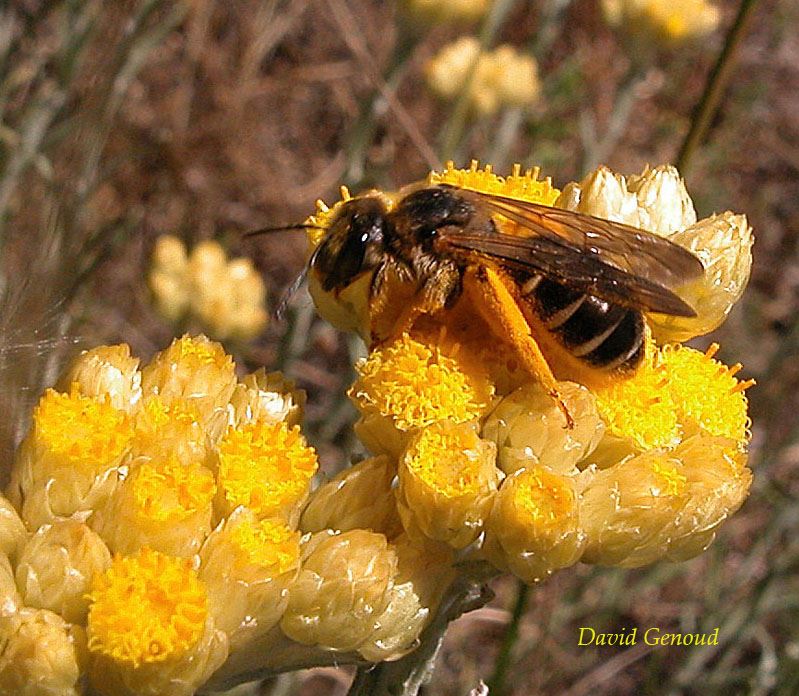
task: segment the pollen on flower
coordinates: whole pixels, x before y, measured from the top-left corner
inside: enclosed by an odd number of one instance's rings
[[[107,571],[94,577],[88,623],[89,652],[102,655],[116,662],[136,668],[140,665],[178,659],[192,649],[204,634],[207,615],[207,595],[205,587],[191,566],[191,560],[173,558],[145,548],[133,557],[116,557]]]
[[[37,441],[55,455],[66,459],[70,466],[83,470],[89,467],[97,467],[112,461],[121,456],[130,444],[133,432],[130,419],[127,414],[114,408],[110,403],[81,395],[77,384],[72,384],[69,393],[61,393],[48,389],[35,409],[33,414]]]
[[[682,424],[687,436],[701,430],[711,435],[731,438],[743,443],[749,440],[749,419],[747,413],[748,405],[744,390],[753,384],[754,380],[740,381],[734,376],[743,367],[739,364],[729,367],[713,358],[719,347],[714,342],[705,353],[676,343],[664,346],[660,352],[663,365],[669,377],[670,390]]]
[[[281,519],[265,519],[248,523],[241,523],[232,527],[230,539],[234,547],[240,554],[245,563],[270,569],[270,575],[279,575],[296,567],[300,552],[300,533],[292,530]]]
[[[180,521],[209,505],[215,495],[216,489],[212,472],[199,464],[186,465],[174,460],[166,460],[155,462],[144,462],[134,469],[130,477],[135,507],[139,513],[154,521]]]
[[[520,474],[516,492],[516,501],[520,508],[528,514],[532,523],[540,526],[544,526],[556,523],[560,518],[572,514],[574,507],[574,493],[572,489],[564,485],[563,477],[552,474],[539,466]]]
[[[201,460],[205,454],[207,434],[201,422],[200,417],[188,399],[174,399],[168,404],[159,396],[155,395],[146,399],[142,407],[135,416],[135,435],[132,445],[132,455],[160,456],[165,452],[174,453],[180,460],[185,462]]]
[[[659,487],[658,493],[662,493],[671,496],[679,496],[683,495],[687,482],[687,477],[672,463],[655,460],[652,465],[652,471],[658,481]]]
[[[679,439],[680,432],[677,409],[669,389],[669,373],[665,366],[657,363],[653,356],[648,355],[634,376],[627,379],[621,379],[595,389],[597,408],[606,425],[608,435],[630,440],[640,449],[645,450],[653,448],[674,446]]]
[[[419,342],[406,334],[393,344],[374,351],[356,367],[359,377],[348,393],[360,409],[373,411],[390,418],[398,429],[403,430],[426,426],[443,419],[458,423],[469,421],[481,415],[489,405],[494,390],[485,376],[469,364],[443,352],[440,347]]]
[[[189,367],[196,366],[213,365],[221,369],[229,369],[233,363],[232,357],[225,352],[221,344],[207,340],[200,340],[203,338],[186,335],[174,341],[161,355],[166,361],[184,363]]]
[[[425,484],[444,496],[453,497],[475,493],[485,487],[484,467],[481,458],[475,448],[476,437],[472,431],[464,429],[449,429],[425,428],[407,449],[404,463]]]
[[[477,160],[472,160],[469,169],[456,169],[452,161],[447,161],[445,170],[441,172],[431,172],[428,177],[429,185],[448,184],[484,193],[491,193],[540,204],[552,206],[561,192],[553,186],[550,178],[538,179],[540,172],[538,167],[528,169],[523,173],[519,164],[514,164],[510,176],[502,177],[494,173],[491,164],[481,169]]]
[[[289,427],[284,422],[272,424],[260,421],[234,429],[230,429],[220,442],[218,450],[219,460],[218,482],[227,508],[231,510],[240,504],[250,508],[260,517],[286,517],[305,496],[311,479],[317,470],[318,462],[315,450],[306,443],[298,427]]]

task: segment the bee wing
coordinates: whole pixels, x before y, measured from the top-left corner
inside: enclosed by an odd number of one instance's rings
[[[465,194],[475,196],[479,204],[515,223],[535,237],[543,238],[572,249],[589,258],[601,260],[605,264],[645,281],[672,289],[700,276],[704,271],[701,261],[691,252],[661,236],[627,225],[576,212],[513,199],[498,195],[464,191]]]
[[[557,280],[570,287],[620,305],[648,311],[688,317],[696,316],[694,310],[669,288],[606,263],[600,256],[543,236],[520,237],[516,235],[468,232],[458,228],[448,228],[440,232],[440,242],[453,250],[477,253],[496,261],[500,266],[534,275],[539,274]]]

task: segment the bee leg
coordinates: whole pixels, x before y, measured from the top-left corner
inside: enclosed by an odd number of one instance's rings
[[[537,379],[547,391],[549,396],[555,400],[566,421],[566,427],[571,430],[574,426],[574,420],[559,393],[556,380],[537,342],[531,334],[530,328],[511,290],[498,272],[489,267],[476,264],[466,269],[463,279],[464,290],[470,297],[471,302],[495,334],[502,337],[512,345],[525,370]]]

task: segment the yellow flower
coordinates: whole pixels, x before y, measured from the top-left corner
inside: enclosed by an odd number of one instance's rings
[[[479,115],[491,115],[504,106],[523,106],[531,104],[537,100],[540,90],[536,61],[531,56],[521,53],[511,46],[503,45],[494,50],[481,53],[478,38],[471,36],[464,36],[445,47],[428,62],[425,72],[428,85],[434,93],[443,98],[452,99],[462,90],[466,88],[470,75],[469,96],[471,108]]]
[[[18,451],[8,490],[8,498],[21,512],[22,519],[31,530],[60,517],[68,517],[76,513],[91,511],[108,497],[117,485],[120,470],[130,446],[133,431],[130,419],[127,414],[114,408],[108,401],[100,401],[80,394],[76,385],[69,393],[63,394],[49,389],[34,410],[32,428]]]
[[[573,478],[556,474],[541,465],[523,469],[506,478],[495,498],[487,524],[484,551],[489,560],[498,568],[512,572],[527,583],[537,582],[549,576],[554,570],[570,566],[578,561],[582,553],[586,534],[581,530],[579,502]]]
[[[71,623],[84,624],[88,607],[87,595],[93,575],[105,571],[111,561],[109,550],[97,534],[84,523],[76,520],[62,520],[41,527],[31,538],[22,551],[16,567],[16,579],[25,606],[52,610]]]
[[[0,495],[0,554],[12,558],[16,558],[18,549],[26,542],[27,536],[24,524],[19,515],[14,507],[4,496]]]
[[[268,316],[265,306],[266,290],[262,279],[248,259],[239,258],[229,261],[221,245],[215,241],[203,241],[187,256],[185,246],[177,237],[163,236],[156,242],[149,282],[159,311],[169,320],[176,321],[186,314],[194,316],[211,336],[220,339],[248,340],[259,334],[266,325]]]
[[[286,379],[280,372],[268,373],[263,368],[245,376],[234,392],[231,401],[234,412],[233,420],[237,428],[243,424],[259,421],[274,423],[283,421],[290,425],[296,425],[301,421],[306,400],[306,392],[296,388],[294,381]]]
[[[211,614],[214,618],[216,626],[227,634],[233,651],[271,629],[280,619],[288,603],[288,589],[299,571],[300,551],[300,533],[292,530],[281,520],[258,520],[250,510],[240,506],[220,526],[209,535],[200,552],[201,561],[199,575],[208,588]]]
[[[447,355],[439,346],[404,335],[395,342],[374,351],[356,366],[359,377],[348,392],[363,416],[355,429],[363,442],[375,453],[386,452],[395,456],[401,452],[413,430],[441,421],[460,423],[470,421],[484,413],[490,405],[493,389],[482,370],[467,358],[454,351]]]
[[[603,0],[602,5],[607,21],[612,25],[623,29],[641,44],[654,40],[669,45],[675,45],[691,40],[698,39],[711,33],[717,28],[720,17],[718,9],[704,0]]]
[[[210,439],[191,401],[187,399],[175,398],[168,404],[158,395],[147,397],[134,418],[134,433],[131,449],[131,456],[136,457],[160,458],[166,452],[184,464],[204,462],[208,456]]]
[[[17,587],[14,570],[8,557],[0,553],[0,616],[9,616],[18,612],[23,606],[23,602]]]
[[[61,696],[80,696],[84,691],[80,683],[85,658],[86,640],[83,629],[65,622],[62,618],[48,610],[25,608],[16,613],[0,616],[0,693],[18,696],[41,696],[45,694],[57,694]]]
[[[392,484],[396,474],[396,463],[387,456],[377,456],[365,460],[346,469],[313,492],[303,512],[300,524],[301,529],[306,532],[316,532],[328,529],[339,531],[347,531],[355,529],[366,529],[384,534],[387,538],[392,539],[403,530],[398,514]]]
[[[413,538],[428,538],[445,543],[455,548],[463,548],[477,539],[488,516],[499,479],[495,465],[496,447],[493,443],[479,439],[471,424],[454,425],[448,422],[440,422],[422,429],[410,442],[400,462],[396,503],[405,528]]]
[[[224,660],[227,654],[226,636],[214,628],[208,609],[207,589],[192,568],[190,559],[176,559],[145,548],[133,557],[116,557],[109,569],[94,579],[88,621],[88,647],[91,654],[90,678],[93,687],[103,694],[192,694]]]
[[[90,523],[114,553],[131,554],[143,547],[149,547],[173,556],[191,556],[196,554],[206,536],[210,533],[214,499],[216,488],[212,472],[199,464],[185,464],[169,458],[161,460],[140,459],[132,461],[130,474],[109,499],[91,518]]]
[[[218,445],[218,484],[219,488],[218,505],[220,515],[226,515],[239,505],[243,505],[253,510],[259,518],[280,517],[295,525],[300,509],[308,494],[310,482],[318,467],[318,461],[314,449],[307,445],[297,426],[290,428],[284,423],[272,424],[258,421],[236,429],[230,429]]]

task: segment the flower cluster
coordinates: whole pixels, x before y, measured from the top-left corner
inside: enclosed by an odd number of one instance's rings
[[[491,51],[482,52],[477,37],[465,36],[444,47],[427,64],[425,72],[428,86],[438,96],[445,99],[452,99],[468,86],[468,98],[472,110],[479,115],[489,115],[506,106],[528,106],[537,100],[540,90],[537,65],[531,56],[520,53],[510,45],[502,45]]]
[[[209,335],[219,340],[228,339],[246,341],[258,335],[266,326],[268,315],[265,305],[266,291],[263,280],[248,258],[228,259],[224,250],[218,242],[212,240],[201,242],[188,255],[184,243],[176,236],[164,235],[157,240],[153,256],[153,265],[148,280],[159,312],[169,321],[178,322],[188,317],[196,320]]]
[[[0,636],[0,693],[82,693],[87,680],[98,694],[193,694],[199,687],[222,688],[261,670],[316,663],[320,654],[334,650],[342,659],[394,659],[412,647],[429,616],[440,588],[425,556],[394,528],[390,539],[347,510],[352,525],[323,522],[304,534],[299,521],[318,465],[316,455],[298,430],[305,396],[279,375],[261,370],[238,380],[233,362],[220,345],[201,336],[180,338],[143,368],[125,345],[100,347],[81,354],[55,389],[47,390],[34,411],[31,429],[18,451],[6,500],[0,496]]]
[[[559,192],[535,170],[502,178],[474,163],[469,170],[448,169],[429,175],[429,184],[444,183],[619,220],[667,237],[693,251],[703,262],[706,274],[687,288],[685,296],[698,312],[693,319],[649,315],[644,358],[636,372],[628,378],[568,374],[568,364],[559,364],[556,351],[547,354],[562,400],[575,422],[571,428],[558,404],[521,366],[515,349],[485,323],[467,295],[446,311],[417,320],[410,333],[374,348],[356,367],[358,375],[349,395],[360,413],[356,433],[375,456],[343,474],[335,488],[320,489],[304,514],[322,526],[335,498],[338,518],[383,529],[402,530],[411,541],[462,557],[484,560],[531,583],[577,562],[633,567],[663,559],[683,561],[710,545],[720,524],[743,503],[751,482],[746,453],[750,437],[745,390],[753,382],[737,380],[740,365],[729,367],[715,359],[717,344],[703,352],[676,342],[710,331],[723,320],[747,283],[751,259],[751,232],[744,217],[726,213],[697,222],[693,205],[677,172],[672,167],[659,167],[625,179],[602,168]],[[319,304],[323,312],[367,311],[350,322],[358,327],[368,323],[368,303],[349,298],[346,304]],[[315,220],[323,223],[337,208],[320,207]]]

